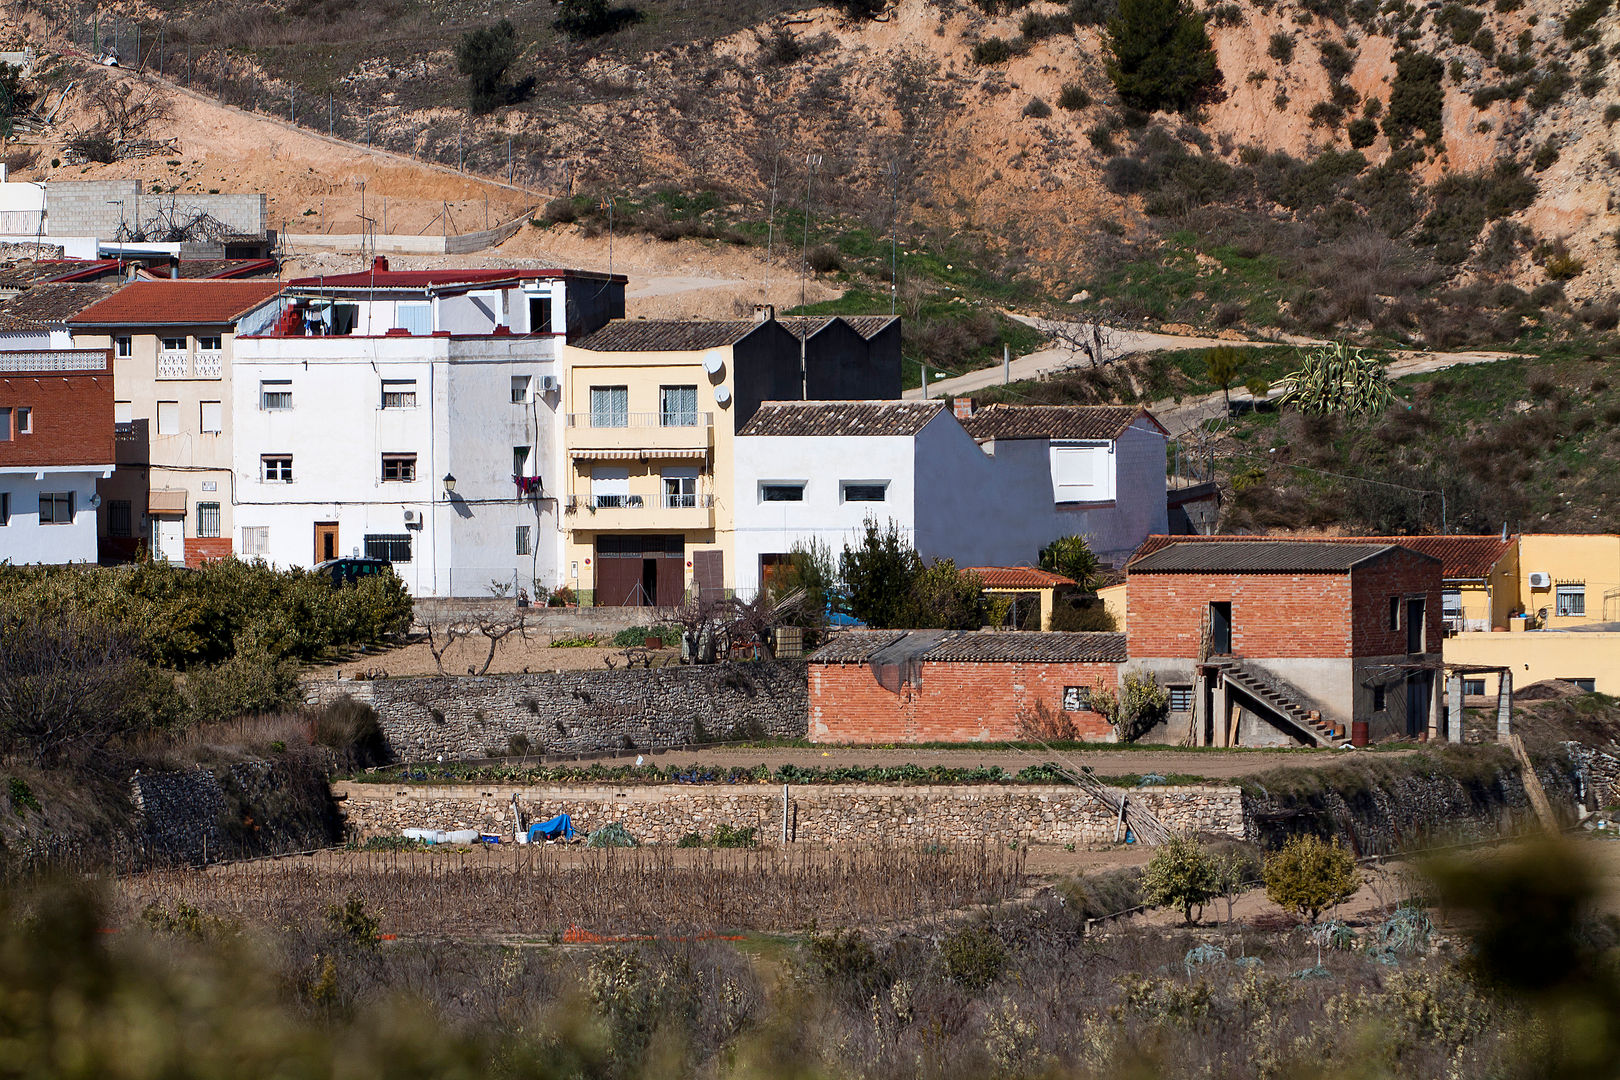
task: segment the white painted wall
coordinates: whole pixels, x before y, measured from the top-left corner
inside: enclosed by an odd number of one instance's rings
[[[340,554],[363,553],[366,534],[411,535],[412,561],[395,567],[415,595],[488,595],[491,580],[555,585],[560,548],[554,500],[519,500],[512,479],[512,447],[529,444],[550,496],[560,460],[555,393],[522,403],[511,402],[511,375],[529,375],[533,386],[555,370],[555,344],[551,338],[502,337],[464,338],[238,337],[234,370],[236,547],[247,553],[246,529],[268,527],[268,561],[281,566],[313,564],[316,522],[337,522]],[[292,410],[262,410],[259,387],[267,379],[291,383]],[[416,407],[382,409],[383,381],[415,381]],[[383,454],[416,454],[415,481],[383,481]],[[288,483],[261,480],[261,457],[266,454],[292,454],[294,479]],[[517,524],[531,525],[531,555],[516,555],[515,532]],[[449,472],[458,480],[455,495],[447,499],[442,478]],[[420,512],[421,525],[406,527],[405,511]]]
[[[10,513],[9,524],[0,525],[0,560],[15,564],[42,563],[95,562],[97,558],[97,514],[90,502],[96,492],[97,481],[112,474],[112,466],[109,462],[105,468],[24,466],[0,468],[0,493],[9,494]],[[75,499],[75,512],[71,524],[39,524],[39,496],[41,492],[73,492]]]

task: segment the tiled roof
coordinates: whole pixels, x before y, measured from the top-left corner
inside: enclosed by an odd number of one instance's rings
[[[842,322],[863,338],[869,340],[891,323],[898,321],[896,316],[818,316],[812,317],[792,316],[780,317],[775,320],[796,337],[813,336],[835,322]]]
[[[922,655],[925,661],[982,662],[1123,662],[1127,659],[1125,634],[1105,632],[980,631],[960,634],[946,639]]]
[[[1130,574],[1153,572],[1345,572],[1356,565],[1396,548],[1390,544],[1360,542],[1324,543],[1308,541],[1235,541],[1208,543],[1201,538],[1174,538],[1176,542],[1168,544],[1149,554],[1135,556],[1126,567]]]
[[[890,325],[899,321],[898,317],[878,315],[870,316],[852,316],[846,315],[841,317],[843,321],[849,325],[864,338],[870,339]]]
[[[451,268],[408,270],[391,270],[384,259],[380,265],[353,273],[324,275],[294,279],[288,284],[302,288],[331,288],[338,289],[371,288],[415,289],[522,279],[548,279],[575,277],[596,280],[610,280],[608,275],[578,270],[551,268],[534,269],[509,267],[485,268]],[[611,280],[621,282],[628,280],[622,275],[612,275]]]
[[[221,279],[255,277],[276,272],[276,262],[271,259],[182,259],[177,263],[179,279]],[[160,270],[155,276],[160,277],[164,276]]]
[[[1342,536],[1302,538],[1229,535],[1197,537],[1197,543],[1261,542],[1386,544],[1404,547],[1441,560],[1443,577],[1449,579],[1480,579],[1485,577],[1514,546],[1516,538],[1503,539],[1498,535],[1363,536]],[[1189,541],[1189,537],[1155,535],[1147,538],[1135,554],[1139,558],[1174,543]]]
[[[602,352],[664,351],[694,351],[734,345],[766,324],[752,320],[639,320],[615,320],[575,343],[576,348]]]
[[[1031,567],[965,567],[961,572],[977,574],[987,589],[1043,589],[1066,585],[1073,586],[1077,584],[1073,579],[1042,569]]]
[[[830,663],[866,663],[877,653],[907,636],[907,630],[847,630],[839,633],[810,657],[811,661]]]
[[[106,326],[215,325],[229,323],[278,295],[284,287],[281,281],[185,280],[134,281],[102,301],[82,311],[70,321],[73,326],[101,325]]]
[[[737,434],[743,436],[913,436],[946,407],[942,400],[927,401],[837,401],[769,402],[763,404]]]
[[[1063,406],[994,404],[980,409],[972,416],[962,421],[963,426],[975,440],[1037,438],[1108,440],[1119,438],[1140,416],[1148,415],[1143,409],[1133,406]]]
[[[118,286],[113,282],[100,283],[51,283],[39,284],[0,305],[0,332],[18,332],[47,329],[64,324],[67,320],[92,304],[109,296]]]
[[[93,260],[44,260],[22,261],[0,269],[0,288],[25,288],[39,283],[51,281],[67,281],[89,279],[117,273],[119,264],[114,258]]]

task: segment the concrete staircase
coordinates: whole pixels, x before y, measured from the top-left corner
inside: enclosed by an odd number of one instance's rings
[[[1293,687],[1279,679],[1245,667],[1237,660],[1223,660],[1215,663],[1224,681],[1284,726],[1301,734],[1314,746],[1331,746],[1348,738],[1348,732],[1336,731],[1331,724],[1312,718],[1310,709]]]

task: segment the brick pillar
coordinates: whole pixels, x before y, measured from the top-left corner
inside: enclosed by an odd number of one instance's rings
[[[1448,736],[1451,743],[1460,745],[1463,741],[1463,680],[1461,674],[1453,673],[1447,681],[1447,689],[1449,709],[1448,724]]]
[[[1497,741],[1503,743],[1507,743],[1511,734],[1511,715],[1513,692],[1513,679],[1511,669],[1503,668],[1500,675],[1497,703]]]

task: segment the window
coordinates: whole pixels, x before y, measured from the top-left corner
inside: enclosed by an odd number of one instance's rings
[[[601,508],[613,508],[626,506],[628,499],[628,467],[599,466],[592,469],[591,480],[591,497],[595,506]]]
[[[1398,630],[1400,626],[1401,597],[1393,596],[1389,598],[1388,629],[1392,630]]]
[[[1483,696],[1485,693],[1485,680],[1482,678],[1466,678],[1462,680],[1462,691],[1465,696]]]
[[[197,507],[197,536],[203,538],[216,538],[220,536],[221,522],[220,502],[198,502]]]
[[[108,535],[112,537],[125,538],[132,536],[132,503],[128,500],[113,500],[108,503]]]
[[[293,478],[292,467],[293,460],[291,455],[263,455],[261,459],[262,479],[267,482],[292,482]]]
[[[10,511],[11,505],[9,492],[0,492],[0,526],[4,526],[9,525]]]
[[[42,492],[39,496],[39,521],[40,525],[51,524],[71,524],[74,517],[74,494],[70,492]]]
[[[530,555],[530,526],[520,525],[515,528],[515,554],[521,556]]]
[[[610,386],[608,387],[591,387],[590,394],[591,427],[628,427],[628,388],[623,386]]]
[[[885,502],[887,482],[872,483],[850,482],[845,481],[842,486],[842,496],[844,502]]]
[[[417,479],[417,454],[384,454],[382,458],[382,481],[387,482],[411,482]]]
[[[200,405],[200,432],[204,434],[217,434],[222,432],[222,403],[217,401],[202,401]]]
[[[698,506],[697,495],[698,469],[694,466],[664,468],[661,476],[665,508],[692,508]]]
[[[511,376],[510,383],[511,403],[526,403],[530,400],[529,395],[532,376],[524,375]]]
[[[115,337],[115,356],[121,358],[127,358],[132,356],[132,338],[128,335]]]
[[[426,335],[431,333],[432,329],[431,305],[426,302],[400,302],[396,309],[396,326],[414,335]]]
[[[1050,464],[1055,502],[1062,503],[1111,501],[1114,497],[1112,443],[1105,441],[1089,442],[1052,442],[1050,449]]]
[[[32,434],[32,409],[25,407],[16,408],[15,419],[17,435]]]
[[[115,401],[114,418],[116,424],[130,424],[134,421],[132,401]]]
[[[666,386],[660,388],[660,427],[692,427],[697,425],[697,386]]]
[[[761,502],[803,502],[805,483],[767,483],[761,485]]]
[[[411,559],[411,536],[407,534],[367,534],[364,539],[364,553],[366,558],[380,559],[393,563],[409,563]]]
[[[1386,708],[1386,688],[1383,686],[1376,686],[1372,688],[1372,709],[1376,712],[1383,712]]]
[[[1193,699],[1193,687],[1186,685],[1168,687],[1169,701],[1169,710],[1174,713],[1188,713],[1192,711]]]
[[[219,335],[207,335],[196,338],[198,351],[204,351],[215,352],[222,351],[222,337]]]
[[[269,556],[268,531],[268,526],[242,527],[242,552],[245,556],[265,558]]]
[[[1560,681],[1567,682],[1574,685],[1581,690],[1590,693],[1595,691],[1595,678],[1587,677],[1568,677],[1558,680]]]
[[[416,380],[382,380],[381,409],[398,409],[415,408],[417,404],[417,388]]]
[[[1456,589],[1446,589],[1441,592],[1443,617],[1449,620],[1456,620],[1462,618],[1462,602],[1461,591]]]
[[[529,322],[529,333],[553,333],[552,320],[552,302],[550,298],[530,297],[528,302]]]
[[[515,446],[512,451],[513,475],[521,477],[530,475],[529,470],[529,463],[531,447],[527,446]]]
[[[1068,712],[1088,711],[1091,707],[1091,700],[1092,688],[1088,686],[1065,686],[1063,696],[1063,711]]]
[[[268,411],[290,410],[293,406],[291,380],[261,380],[260,387],[261,410]]]
[[[1584,584],[1558,584],[1555,590],[1555,611],[1558,616],[1571,617],[1585,617],[1585,593]]]
[[[166,337],[162,339],[162,350],[166,352],[182,352],[187,351],[187,340],[183,337]]]
[[[13,437],[12,430],[12,409],[8,408],[0,408],[0,441],[11,441]]]
[[[157,406],[157,435],[180,435],[180,413],[178,401],[158,401]]]

